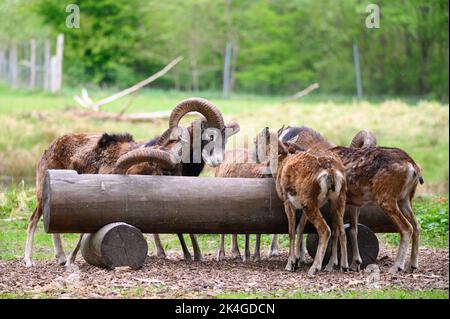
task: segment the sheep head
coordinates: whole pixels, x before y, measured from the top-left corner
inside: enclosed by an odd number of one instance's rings
[[[189,128],[190,141],[189,159],[194,151],[194,130],[199,129],[199,135],[201,139],[201,144],[197,146],[201,148],[201,159],[207,164],[213,167],[217,166],[223,161],[226,141],[229,137],[239,132],[239,124],[235,122],[225,125],[221,112],[216,106],[206,99],[194,97],[184,100],[177,105],[172,112],[169,119],[169,129],[162,134],[157,144],[163,146],[170,144],[172,140],[177,140],[179,132],[174,131],[179,127],[179,123],[183,116],[191,112],[198,112],[205,118],[192,122]]]

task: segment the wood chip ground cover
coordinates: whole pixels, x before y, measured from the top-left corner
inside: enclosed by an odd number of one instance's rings
[[[449,249],[420,248],[420,269],[412,274],[389,275],[387,271],[392,264],[396,252],[394,248],[382,247],[377,262],[380,272],[379,278],[372,273],[365,272],[357,273],[341,273],[337,270],[331,273],[322,272],[312,278],[307,276],[307,264],[292,274],[284,270],[287,255],[284,251],[280,256],[270,259],[264,258],[259,262],[251,262],[245,263],[228,258],[221,262],[215,261],[215,253],[206,253],[202,262],[183,262],[181,253],[169,251],[167,260],[162,260],[152,256],[148,257],[143,268],[135,272],[124,267],[114,270],[105,270],[88,265],[82,258],[77,260],[77,266],[68,270],[52,261],[36,261],[36,267],[29,269],[25,268],[21,260],[0,261],[0,297],[53,298],[212,298],[223,293],[237,292],[252,293],[275,293],[279,291],[298,291],[315,293],[338,292],[391,288],[411,290],[449,289]]]

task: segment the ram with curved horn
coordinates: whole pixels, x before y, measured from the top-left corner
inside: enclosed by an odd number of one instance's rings
[[[188,129],[191,138],[190,162],[183,165],[183,175],[190,176],[197,176],[203,168],[205,163],[212,167],[216,167],[223,161],[226,141],[229,137],[239,132],[240,128],[238,123],[235,122],[225,125],[224,120],[220,111],[212,102],[202,98],[195,97],[182,100],[173,110],[169,119],[169,127],[167,131],[163,133],[157,143],[159,145],[164,146],[173,139],[177,140],[178,136],[173,130],[177,128],[183,116],[191,112],[197,112],[204,116],[203,119],[192,122]],[[207,147],[210,142],[214,143],[213,147]],[[194,154],[201,154],[201,157],[195,158]]]
[[[158,136],[147,142],[135,142],[130,134],[119,135],[111,134],[69,134],[56,139],[43,154],[39,162],[36,173],[37,195],[37,206],[29,220],[28,226],[24,260],[27,267],[32,266],[33,239],[39,219],[42,215],[42,196],[44,176],[47,169],[74,169],[80,174],[109,174],[113,173],[122,174],[155,175],[185,175],[194,176],[200,174],[204,164],[203,160],[198,163],[192,163],[193,144],[196,142],[191,138],[195,121],[188,129],[177,125],[182,116],[191,110],[201,113],[205,118],[201,123],[203,128],[217,127],[224,131],[223,118],[217,108],[210,103],[199,103],[194,101],[207,101],[202,99],[188,99],[189,103],[182,101],[174,110],[170,123],[177,123],[176,127],[172,125],[170,131],[166,131],[162,136]],[[73,251],[67,261],[59,234],[53,234],[53,239],[56,258],[60,264],[64,264],[73,262],[79,246]],[[155,233],[155,241],[158,257],[166,257],[159,238]],[[192,259],[181,234],[178,233],[182,247],[185,259]],[[193,241],[195,259],[201,259],[201,254],[195,237]],[[186,157],[191,158],[191,162],[185,161]],[[237,126],[233,127],[235,132]]]

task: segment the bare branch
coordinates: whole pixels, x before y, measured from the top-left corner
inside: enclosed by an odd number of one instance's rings
[[[75,101],[84,107],[89,108],[93,110],[100,110],[101,107],[118,99],[132,93],[137,91],[143,87],[154,81],[160,77],[164,75],[178,63],[184,58],[180,56],[175,59],[168,64],[162,69],[148,78],[138,83],[133,86],[126,89],[94,103],[88,97],[87,92],[83,92],[82,97],[78,96],[74,97]]]
[[[305,89],[301,91],[300,91],[293,95],[287,98],[282,102],[285,103],[286,103],[300,98],[307,95],[311,92],[319,88],[319,84],[318,83],[314,83],[310,85]]]

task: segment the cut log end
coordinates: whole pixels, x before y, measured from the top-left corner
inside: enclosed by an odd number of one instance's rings
[[[86,262],[92,265],[112,269],[119,267],[127,266],[133,269],[138,269],[142,267],[148,252],[148,245],[141,231],[137,228],[125,223],[119,222],[109,224],[103,227],[94,234],[84,234],[81,246],[81,253]]]
[[[359,249],[362,261],[361,268],[365,268],[368,264],[375,264],[378,256],[379,250],[379,243],[377,237],[371,229],[364,225],[358,223],[358,241]],[[316,254],[318,242],[318,234],[308,234],[306,245],[307,250],[310,256],[314,258]],[[347,249],[349,264],[350,266],[352,259],[352,245],[349,224],[346,224],[345,227],[347,242]],[[323,265],[326,265],[331,255],[331,241],[330,239],[323,261]],[[338,258],[340,261],[340,249],[338,245]]]

